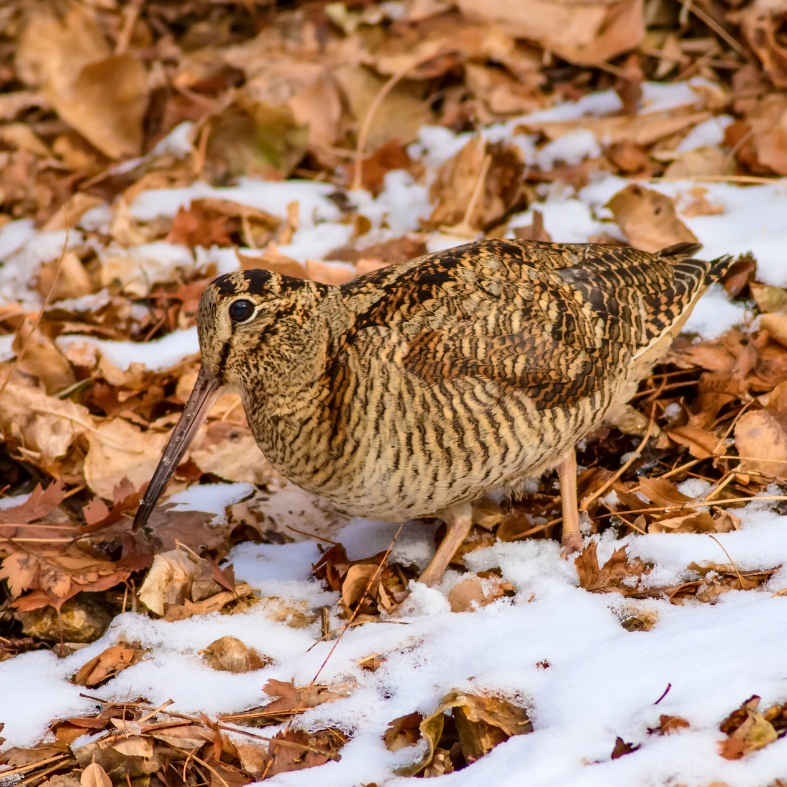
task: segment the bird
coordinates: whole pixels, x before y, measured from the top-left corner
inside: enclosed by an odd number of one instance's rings
[[[202,363],[195,386],[136,513],[133,528],[144,527],[165,486],[221,391],[239,393],[254,440],[273,467],[297,486],[321,496],[349,515],[394,522],[431,517],[444,521],[447,531],[419,581],[436,586],[472,526],[472,502],[498,489],[512,494],[548,470],[557,469],[563,512],[562,543],[566,555],[583,548],[577,505],[576,443],[624,407],[683,326],[697,300],[730,267],[730,257],[707,261],[694,258],[702,245],[685,242],[651,253],[624,246],[488,239],[451,248],[376,270],[337,287],[254,268],[221,275],[204,290],[196,315]]]

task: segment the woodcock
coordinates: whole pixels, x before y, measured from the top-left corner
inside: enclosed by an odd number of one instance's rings
[[[701,246],[685,242],[653,254],[614,246],[489,240],[454,248],[370,273],[341,286],[329,286],[256,269],[219,276],[203,293],[197,317],[202,364],[193,392],[163,454],[133,525],[141,528],[222,388],[239,393],[256,443],[273,466],[290,481],[329,500],[346,513],[389,522],[434,515],[447,523],[447,534],[420,580],[435,584],[471,528],[471,502],[496,488],[515,492],[525,480],[557,466],[562,496],[564,549],[569,552],[582,547],[577,508],[575,443],[626,403],[681,328],[702,292],[727,270],[728,258],[707,262],[691,258]]]

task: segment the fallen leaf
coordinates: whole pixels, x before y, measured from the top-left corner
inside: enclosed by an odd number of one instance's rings
[[[642,477],[640,480],[640,489],[645,496],[657,506],[681,506],[686,503],[691,502],[693,499],[679,491],[672,482],[667,479]]]
[[[621,737],[617,737],[611,755],[611,759],[614,760],[626,755],[630,754],[638,750],[641,746],[625,742]]]
[[[552,51],[570,62],[587,65],[597,64],[636,47],[645,35],[645,29],[642,4],[634,0],[594,0],[585,4],[566,0],[502,0],[492,3],[481,4],[468,0],[458,0],[458,6],[468,18],[495,23],[514,36],[538,42],[545,50]]]
[[[43,386],[49,395],[54,395],[68,388],[74,384],[75,378],[70,365],[55,343],[40,330],[33,330],[33,324],[26,320],[19,328],[13,342],[13,349],[18,353],[25,347],[25,352],[18,364],[18,370],[37,378]]]
[[[210,422],[199,431],[189,450],[188,456],[203,473],[209,473],[230,482],[246,482],[258,485],[269,483],[275,475],[273,469],[259,450],[249,428],[230,423],[226,421],[215,420]]]
[[[82,666],[73,678],[73,682],[77,685],[93,688],[100,686],[128,667],[132,665],[138,657],[138,653],[134,648],[123,645],[116,645],[108,648]]]
[[[136,488],[140,488],[149,481],[158,463],[168,435],[151,431],[144,431],[120,417],[100,423],[86,433],[89,449],[84,464],[85,479],[89,487],[97,494],[106,499],[112,499],[116,486],[126,479]]]
[[[753,471],[769,477],[787,478],[787,421],[780,413],[767,409],[744,413],[735,426],[735,442],[738,453],[742,460],[739,466],[741,472]]]
[[[27,10],[17,44],[16,65],[22,77],[30,86],[39,87],[61,118],[110,158],[140,155],[143,137],[142,124],[148,101],[147,74],[141,61],[128,55],[111,55],[102,31],[91,10],[75,2],[66,2],[64,13],[59,16],[53,7],[43,3],[34,4]]]
[[[492,603],[505,595],[501,586],[502,582],[498,578],[496,582],[491,578],[483,580],[477,577],[470,577],[461,581],[450,590],[447,596],[452,612],[469,612]]]
[[[614,195],[607,205],[632,246],[653,253],[678,242],[696,242],[697,238],[678,218],[673,200],[667,196],[637,184],[631,184]]]
[[[787,314],[778,312],[774,313],[763,314],[760,318],[760,327],[764,330],[768,331],[769,335],[783,346],[787,347]]]
[[[427,741],[427,750],[415,763],[397,769],[396,774],[402,776],[414,776],[426,771],[427,775],[436,755],[438,757],[437,773],[449,772],[444,768],[451,763],[445,755],[440,754],[440,744],[443,731],[446,711],[451,709],[463,755],[468,764],[482,757],[497,745],[510,737],[532,732],[533,728],[526,709],[502,699],[453,691],[446,695],[434,712],[420,721],[418,728],[421,737]],[[410,729],[417,714],[399,718],[391,723],[387,732],[391,744],[400,748],[411,744],[407,742],[415,736],[415,731]],[[399,740],[404,734],[405,742]]]
[[[44,490],[39,483],[24,503],[18,505],[0,509],[0,524],[20,523],[25,524],[32,522],[49,514],[57,508],[64,498],[65,489],[62,480],[59,479],[49,484]]]
[[[109,777],[102,767],[95,763],[91,763],[84,769],[80,778],[80,783],[81,787],[112,787],[112,783]]]
[[[696,427],[684,426],[667,429],[667,435],[675,442],[688,448],[691,455],[696,458],[705,459],[722,455],[726,447],[724,441],[707,431]]]
[[[196,567],[196,559],[184,550],[176,549],[155,555],[152,565],[140,589],[138,596],[140,601],[150,610],[158,616],[163,616],[170,605],[182,605],[186,599]]]
[[[764,313],[778,313],[787,314],[787,291],[779,287],[764,285],[755,282],[750,287],[753,296],[759,310]]]
[[[629,560],[626,547],[622,547],[614,551],[608,561],[600,569],[597,556],[597,546],[595,541],[590,541],[574,561],[579,577],[580,586],[590,592],[618,592],[625,593],[634,589],[642,576],[650,571],[651,566],[645,563],[638,557]]]
[[[269,777],[284,773],[315,767],[332,760],[337,761],[341,758],[338,752],[347,740],[346,736],[337,729],[329,728],[311,733],[301,730],[290,729],[278,732],[271,740],[269,746],[269,757],[272,761],[269,768],[266,763],[265,769]]]
[[[247,647],[241,640],[231,636],[224,636],[209,644],[201,653],[206,663],[215,670],[226,671],[236,674],[259,670],[274,663],[272,659],[259,653],[256,649]]]
[[[394,752],[400,749],[414,745],[421,739],[421,734],[420,725],[423,720],[423,716],[419,713],[415,712],[397,718],[390,722],[383,736],[383,740],[388,750]]]
[[[755,696],[745,702],[740,709],[729,716],[721,725],[721,730],[727,734],[728,738],[719,744],[720,755],[729,760],[735,760],[740,759],[750,753],[765,747],[776,741],[779,736],[773,726],[757,709],[760,698]]]
[[[685,719],[679,716],[661,714],[659,718],[659,723],[658,727],[648,730],[649,734],[667,735],[680,730],[690,728],[690,723]]]
[[[671,516],[657,520],[650,524],[648,528],[649,533],[673,532],[692,533],[711,533],[716,532],[715,521],[709,512],[695,512],[697,511],[677,516]]]

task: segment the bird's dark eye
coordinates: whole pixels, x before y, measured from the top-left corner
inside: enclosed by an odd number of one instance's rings
[[[233,302],[229,308],[229,316],[233,322],[244,322],[250,318],[254,310],[254,305],[250,300],[241,299]]]

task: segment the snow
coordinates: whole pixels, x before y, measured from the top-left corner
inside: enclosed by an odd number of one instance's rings
[[[16,354],[12,347],[15,336],[14,334],[5,334],[0,336],[0,363],[4,362],[13,358]]]
[[[62,335],[55,341],[63,353],[73,344],[86,344],[96,347],[105,358],[122,371],[127,371],[132,364],[140,364],[152,371],[160,372],[174,367],[200,351],[196,326],[188,329],[174,331],[159,339],[146,342],[116,341],[102,340],[83,335]]]
[[[32,285],[43,263],[59,258],[65,248],[70,249],[81,244],[85,239],[80,232],[74,230],[68,231],[64,230],[29,234],[30,227],[24,221],[11,223],[4,228],[20,225],[9,232],[5,245],[9,252],[0,268],[0,304],[19,303],[25,308],[37,308],[41,302],[41,298]],[[0,235],[0,243],[2,243],[5,235]]]
[[[677,153],[687,152],[702,147],[714,147],[724,144],[724,131],[735,119],[729,115],[720,115],[703,122],[694,127],[681,141],[675,149]]]
[[[451,784],[521,785],[524,774],[533,787],[658,785],[673,780],[702,786],[719,779],[732,787],[757,787],[783,774],[787,745],[785,738],[735,764],[718,757],[719,722],[754,692],[768,705],[787,699],[782,649],[787,633],[787,597],[770,597],[777,588],[723,594],[715,605],[672,606],[664,600],[627,601],[616,595],[590,594],[578,588],[573,564],[560,559],[557,543],[533,541],[496,545],[470,554],[467,561],[474,571],[499,566],[518,594],[470,613],[451,613],[443,590],[457,578],[450,571],[441,588],[431,589],[415,583],[401,619],[350,629],[329,661],[319,680],[346,685],[350,696],[309,710],[298,722],[316,728],[332,724],[352,734],[339,762],[271,779],[272,785],[311,785],[316,777],[326,787],[373,782],[403,785],[403,780],[389,780],[392,769],[415,759],[417,748],[388,753],[379,739],[391,719],[416,710],[428,714],[451,689],[500,694],[527,704],[536,732],[508,740],[468,769],[452,775]],[[200,616],[171,624],[128,612],[116,618],[104,638],[60,661],[52,653],[32,652],[0,664],[0,692],[6,708],[25,706],[24,714],[4,714],[9,745],[27,745],[39,738],[52,718],[92,710],[68,679],[80,666],[122,637],[151,650],[144,659],[93,693],[106,699],[142,695],[155,705],[172,698],[179,712],[230,713],[264,702],[261,688],[269,678],[309,683],[334,643],[318,643],[318,623],[299,629],[271,620],[266,611],[283,602],[299,610],[334,603],[336,597],[308,578],[309,565],[320,556],[315,542],[280,545],[241,544],[228,556],[238,576],[257,589],[265,599],[241,614]],[[717,536],[742,568],[771,566],[787,560],[787,521],[769,510],[744,514],[744,530]],[[717,544],[705,535],[656,534],[629,539],[630,552],[658,562],[677,575],[692,560],[727,561]],[[259,672],[235,675],[209,669],[198,652],[225,634],[235,636],[277,662]],[[366,555],[391,538],[396,526],[354,521],[337,538]],[[628,632],[619,625],[621,616],[639,608],[655,611],[659,620],[650,632]],[[691,728],[665,737],[647,734],[662,713],[687,718]],[[427,559],[433,543],[431,529],[409,524],[407,539]],[[614,762],[608,759],[617,735],[642,748]],[[363,672],[356,662],[375,653],[386,659],[376,673]],[[30,702],[32,685],[46,697],[46,702]],[[602,560],[613,547],[612,539],[601,539]]]
[[[194,485],[183,491],[171,496],[167,499],[167,504],[174,506],[167,510],[181,511],[199,511],[207,513],[213,513],[216,518],[223,515],[227,506],[237,503],[250,496],[254,493],[254,485],[247,483],[216,483],[214,484]]]
[[[573,562],[561,560],[557,543],[535,540],[496,544],[466,556],[471,572],[499,568],[518,593],[470,613],[451,613],[446,593],[464,576],[450,570],[437,589],[413,583],[400,617],[354,628],[345,635],[319,679],[348,686],[348,697],[307,711],[297,722],[314,729],[332,724],[352,734],[339,762],[271,778],[271,785],[403,784],[391,771],[416,759],[418,747],[388,753],[380,738],[391,719],[413,711],[430,713],[450,689],[496,693],[528,706],[536,732],[509,740],[467,769],[446,778],[451,785],[489,784],[537,787],[646,787],[664,783],[704,787],[716,780],[732,787],[759,787],[785,775],[787,737],[735,763],[718,757],[719,722],[752,694],[763,696],[762,706],[787,701],[783,648],[787,637],[787,596],[773,596],[787,586],[787,568],[782,568],[759,590],[725,592],[713,605],[688,600],[680,607],[660,598],[639,601],[581,590]],[[93,693],[112,700],[141,695],[157,705],[172,697],[179,712],[231,713],[264,703],[262,688],[269,678],[308,684],[335,643],[320,641],[319,622],[297,629],[274,617],[281,605],[312,614],[324,604],[334,610],[337,597],[309,575],[321,552],[312,540],[285,545],[241,543],[228,556],[238,578],[249,582],[263,600],[240,613],[167,622],[128,612],[115,618],[104,637],[62,660],[50,652],[30,652],[0,663],[0,716],[8,746],[35,744],[54,718],[91,713],[95,707],[69,680],[82,665],[122,637],[149,650],[144,659]],[[427,168],[423,183],[404,171],[389,172],[377,198],[362,190],[346,196],[373,227],[367,235],[353,238],[354,226],[330,197],[335,186],[319,182],[242,180],[235,186],[216,189],[204,183],[140,193],[129,208],[140,223],[174,215],[198,198],[228,199],[285,219],[289,203],[298,202],[298,229],[279,251],[300,261],[329,259],[331,250],[352,243],[358,248],[418,230],[432,210],[428,189],[438,167],[458,152],[474,135],[425,126],[408,151]],[[704,245],[706,257],[753,252],[761,281],[787,286],[787,181],[762,185],[645,181],[646,185],[677,199],[679,213],[694,201],[699,186],[710,204],[724,206],[722,214],[681,218]],[[736,511],[743,521],[741,530],[714,535],[659,533],[614,540],[611,533],[596,538],[601,563],[620,545],[656,566],[644,580],[652,586],[675,584],[689,577],[688,563],[728,563],[720,542],[741,570],[787,567],[787,520],[763,499]],[[585,242],[602,234],[624,239],[605,204],[630,181],[604,174],[579,191],[560,184],[543,184],[537,191],[542,200],[509,219],[508,231],[531,224],[537,208],[554,241]],[[622,108],[615,91],[602,91],[481,130],[486,139],[518,144],[527,165],[575,164],[600,152],[593,134],[581,128],[537,150],[535,137],[515,132],[522,123],[610,115]],[[66,234],[37,232],[30,220],[8,222],[0,232],[0,303],[18,302],[28,309],[41,305],[32,283],[41,263],[60,256]],[[220,274],[239,268],[234,248],[189,249],[160,241],[128,248],[98,246],[101,264],[115,266],[129,286],[167,280],[175,268],[201,269],[213,262]],[[139,362],[155,372],[176,366],[199,351],[195,327],[146,343],[101,340],[81,335],[61,335],[56,342],[63,352],[74,343],[88,343],[122,371]],[[208,669],[198,651],[225,634],[235,636],[276,661],[260,672],[235,675]],[[710,339],[751,318],[745,307],[713,285],[699,302],[685,329]],[[228,507],[254,492],[249,483],[192,486],[167,498],[174,511],[201,510],[220,519]],[[399,525],[355,518],[336,535],[354,560],[386,550]],[[693,79],[690,83],[643,85],[642,113],[696,105],[708,83]],[[436,524],[406,523],[393,549],[392,559],[425,567],[433,553]],[[676,147],[676,153],[721,144],[729,115],[698,124]],[[81,230],[107,234],[115,210],[102,204],[82,215]],[[649,610],[659,618],[651,632],[628,632],[619,623],[634,610]],[[183,123],[161,144],[170,155],[187,155],[193,127]],[[662,714],[683,716],[692,727],[664,737],[647,734]],[[435,230],[425,238],[430,251],[467,243],[470,239]],[[609,758],[617,736],[642,748],[614,761]],[[90,309],[108,296],[103,293],[59,305],[78,311]],[[386,659],[375,673],[361,670],[356,662],[375,653]],[[693,478],[679,487],[693,498],[707,492],[707,485]],[[11,334],[0,336],[0,361],[13,357]],[[21,497],[0,499],[0,510],[24,502]],[[69,246],[84,242],[82,233],[71,231]]]
[[[556,163],[560,162],[570,165],[576,165],[586,158],[593,158],[601,155],[601,148],[592,132],[585,129],[577,129],[545,145],[537,155],[538,166],[543,170],[548,170],[554,167]]]

